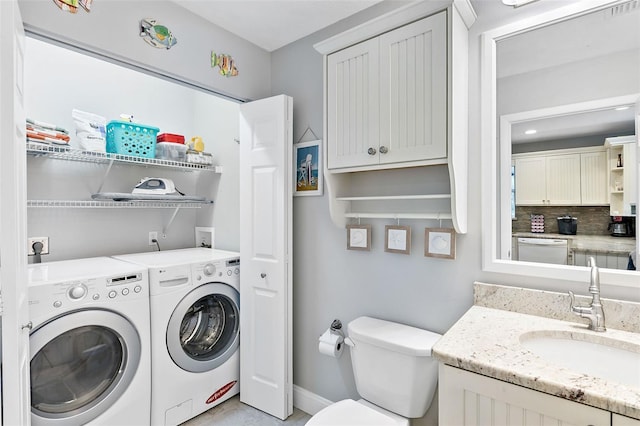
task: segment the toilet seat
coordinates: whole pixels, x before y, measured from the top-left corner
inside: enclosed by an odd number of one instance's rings
[[[335,403],[323,409],[313,416],[306,424],[306,426],[409,426],[409,420],[380,408],[375,408],[365,401],[355,401],[352,399],[346,399]]]

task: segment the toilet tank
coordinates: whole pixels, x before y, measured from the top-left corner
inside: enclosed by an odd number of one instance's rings
[[[348,323],[348,334],[353,343],[351,347],[351,356],[357,390],[362,398],[387,410],[408,418],[417,418],[423,416],[431,404],[437,384],[438,363],[431,355],[431,349],[441,335],[433,332],[405,325],[368,317],[360,317]]]

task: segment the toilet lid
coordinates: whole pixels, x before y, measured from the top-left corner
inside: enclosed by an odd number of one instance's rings
[[[329,406],[323,409],[313,416],[306,424],[306,426],[334,426],[338,425],[343,426],[397,426],[398,424],[395,419],[351,399],[345,399]]]

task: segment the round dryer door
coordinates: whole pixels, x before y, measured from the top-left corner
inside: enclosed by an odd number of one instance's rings
[[[141,346],[138,334],[134,327],[127,319],[113,312],[101,310],[86,310],[71,312],[51,320],[32,332],[30,339],[30,348],[32,356],[30,364],[31,378],[31,397],[32,425],[83,424],[93,420],[104,412],[119,398],[129,385],[139,365]]]
[[[204,372],[219,367],[233,355],[239,346],[239,293],[232,287],[222,283],[210,283],[198,287],[186,295],[176,307],[169,321],[166,334],[168,351],[174,362],[182,369],[192,372]]]

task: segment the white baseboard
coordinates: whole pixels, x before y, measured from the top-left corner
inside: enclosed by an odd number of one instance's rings
[[[333,402],[298,386],[294,385],[293,388],[293,405],[297,408],[311,415],[314,415],[322,409],[332,404]]]

